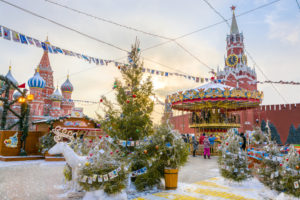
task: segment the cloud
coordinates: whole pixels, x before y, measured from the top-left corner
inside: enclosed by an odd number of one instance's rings
[[[295,22],[299,22],[300,21],[300,17],[295,17],[298,19],[294,20],[284,21],[280,21],[273,15],[268,15],[265,20],[265,21],[269,26],[269,35],[268,35],[270,39],[279,39],[281,42],[294,45],[298,45],[300,42],[300,24]]]

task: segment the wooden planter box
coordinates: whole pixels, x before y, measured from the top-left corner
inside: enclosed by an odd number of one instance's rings
[[[177,188],[178,178],[178,169],[164,169],[165,185],[166,190],[175,190]]]

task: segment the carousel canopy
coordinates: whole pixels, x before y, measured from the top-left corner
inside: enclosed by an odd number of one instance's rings
[[[194,89],[189,89],[184,91],[180,91],[173,94],[167,96],[168,103],[171,103],[172,109],[188,111],[197,111],[201,110],[205,108],[223,108],[229,110],[241,110],[249,108],[258,107],[262,101],[263,97],[263,92],[255,91],[249,91],[242,88],[236,88],[228,86],[223,84],[211,82],[202,86],[198,87]]]

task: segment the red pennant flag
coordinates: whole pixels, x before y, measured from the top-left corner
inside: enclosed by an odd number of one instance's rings
[[[19,84],[18,88],[25,88],[25,83],[24,83],[20,85]]]

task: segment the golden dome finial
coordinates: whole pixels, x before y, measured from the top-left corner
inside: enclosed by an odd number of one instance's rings
[[[36,71],[38,74],[40,69],[39,66],[39,65],[38,64]]]

